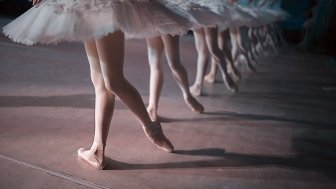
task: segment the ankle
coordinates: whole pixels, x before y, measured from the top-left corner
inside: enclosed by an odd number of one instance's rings
[[[92,145],[91,149],[100,150],[104,150],[105,149],[105,145],[107,145],[103,143],[98,141],[94,141]]]

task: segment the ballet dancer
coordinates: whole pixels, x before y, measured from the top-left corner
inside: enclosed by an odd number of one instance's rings
[[[185,68],[182,64],[180,59],[179,36],[163,35],[165,36],[148,38],[146,40],[148,51],[148,57],[150,68],[150,90],[149,103],[147,107],[147,110],[152,120],[155,121],[157,120],[158,103],[162,88],[163,82],[162,58],[163,50],[164,50],[166,55],[167,61],[174,77],[174,78],[182,92],[184,100],[190,109],[195,112],[202,113],[204,112],[204,108],[191,94],[189,88],[189,84],[187,72]]]
[[[240,27],[248,25],[255,19],[256,19],[255,15],[251,14],[249,10],[244,9],[236,5],[237,0],[229,0],[228,3],[230,5],[229,14],[237,15],[230,22],[228,28],[224,28],[220,31],[219,38],[219,46],[224,52],[229,62],[233,62],[236,67],[241,61],[245,62],[248,69],[253,72],[257,72],[248,54],[248,52],[243,46],[241,36]],[[214,83],[215,81],[216,73],[217,69],[216,65],[212,61],[210,69],[208,73],[203,79],[209,83]],[[238,77],[233,77],[237,83],[241,78],[241,74],[235,75]],[[231,52],[228,46],[229,45],[227,41],[230,41],[231,38],[231,48],[232,46]],[[239,71],[235,72],[239,74]],[[248,3],[247,1],[243,3]]]
[[[172,72],[175,80],[182,92],[183,97],[186,103],[192,111],[200,113],[204,113],[204,108],[191,94],[189,88],[189,83],[188,78],[187,71],[181,63],[180,57],[179,36],[163,35],[165,36],[148,38],[146,39],[148,51],[148,58],[150,66],[150,91],[149,104],[147,110],[152,119],[153,120],[157,120],[158,103],[163,83],[162,56],[164,50],[165,52],[167,61]],[[170,2],[182,8],[192,15],[196,20],[198,24],[193,27],[198,28],[210,26],[214,26],[223,19],[205,7],[200,6],[195,0],[187,0],[183,1],[177,0],[170,0]]]
[[[138,91],[128,82],[123,73],[124,61],[124,48],[125,32],[128,36],[141,38],[171,34],[181,34],[185,32],[195,24],[190,19],[189,14],[181,9],[164,1],[158,0],[125,0],[121,1],[117,0],[84,0],[80,1],[72,0],[33,0],[34,7],[4,27],[3,33],[14,41],[28,45],[32,45],[36,43],[47,44],[55,44],[64,41],[83,41],[90,67],[91,78],[95,91],[95,129],[93,142],[90,148],[80,148],[78,151],[78,157],[96,169],[103,169],[105,165],[104,157],[106,144],[114,108],[115,97],[118,96],[127,106],[140,122],[147,138],[159,148],[168,152],[172,152],[174,148],[170,141],[164,136],[161,126],[159,122],[153,122],[147,112],[146,108]]]
[[[202,94],[202,87],[204,79],[209,82],[213,83],[215,80],[216,64],[220,66],[220,71],[224,74],[223,64],[218,64],[218,62],[228,62],[228,71],[235,81],[240,81],[241,76],[234,64],[234,58],[231,53],[227,45],[229,37],[227,28],[231,25],[242,21],[242,19],[252,19],[248,13],[241,11],[238,7],[232,6],[233,1],[213,0],[201,0],[200,4],[207,7],[214,12],[223,17],[223,22],[218,24],[219,27],[213,28],[205,28],[197,30],[194,30],[195,42],[196,49],[198,53],[197,68],[197,72],[194,84],[190,88],[193,95],[198,96]],[[205,68],[210,57],[211,57],[213,63],[210,69],[210,74],[204,77]],[[231,92],[237,92],[238,87],[230,88],[230,82],[226,82],[225,77],[223,77],[226,85]]]

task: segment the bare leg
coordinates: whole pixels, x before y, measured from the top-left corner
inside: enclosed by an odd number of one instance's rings
[[[106,89],[100,66],[99,58],[95,42],[96,41],[92,40],[84,43],[86,51],[90,66],[91,78],[93,84],[95,89],[95,127],[94,138],[93,143],[90,149],[83,148],[79,149],[79,154],[88,159],[89,159],[93,166],[98,169],[103,169],[104,165],[104,152],[111,121],[113,113],[114,107],[115,96]]]
[[[266,37],[265,41],[266,45],[264,46],[269,45],[272,49],[275,54],[277,51],[277,50],[274,40],[275,39],[273,33],[272,28],[271,26],[273,25],[268,25],[267,27],[266,25],[265,32]]]
[[[91,74],[92,80],[94,84],[96,93],[96,105],[95,114],[96,118],[95,123],[95,135],[93,144],[91,149],[81,148],[78,151],[78,156],[92,166],[98,169],[104,169],[104,146],[106,142],[113,110],[115,95],[119,96],[140,121],[143,127],[145,133],[149,140],[154,143],[158,147],[169,152],[173,151],[173,147],[169,140],[164,135],[161,127],[159,123],[155,123],[151,121],[140,95],[134,87],[124,78],[123,71],[124,45],[124,34],[119,31],[93,41],[86,42],[85,46],[90,64]]]
[[[230,39],[230,33],[228,29],[227,30],[220,32],[218,36],[218,45],[219,47],[223,52],[225,56],[228,63],[229,63],[227,69],[228,67],[228,72],[232,74],[231,75],[235,81],[239,81],[241,79],[241,75],[237,69],[234,64],[234,59],[233,61],[232,53],[228,46],[227,47],[228,43],[227,43]],[[209,73],[205,76],[204,80],[210,83],[214,83],[217,69],[216,68],[216,64],[213,58],[212,60],[211,67]]]
[[[243,47],[243,44],[241,34],[241,32],[238,27],[237,30],[237,38],[238,46],[240,50],[240,53],[245,61],[247,66],[250,71],[255,72],[256,72],[256,70],[253,64],[252,63],[252,62],[248,55],[248,51]]]
[[[146,39],[148,52],[148,59],[150,67],[150,87],[149,104],[147,108],[147,110],[152,120],[155,121],[157,120],[157,114],[158,104],[163,84],[164,74],[162,66],[162,57],[164,46],[161,37],[154,37],[152,38],[148,38]]]
[[[200,96],[202,93],[203,79],[205,71],[205,69],[207,65],[209,57],[209,53],[206,42],[205,37],[204,29],[197,29],[199,30],[194,30],[195,45],[197,52],[198,55],[197,60],[197,71],[195,81],[193,85],[190,88],[191,93],[196,96]]]
[[[226,63],[224,53],[219,49],[218,44],[218,32],[217,28],[205,28],[205,36],[207,44],[209,51],[219,67],[225,84],[228,89],[232,92],[234,93],[237,92],[238,89],[231,77],[229,75],[227,71]]]
[[[189,90],[189,84],[187,72],[183,65],[181,63],[180,59],[179,38],[178,36],[164,35],[162,38],[164,44],[167,60],[174,77],[174,78],[181,90],[183,94],[184,100],[191,110],[197,112],[202,113],[204,112],[204,108],[191,94]]]
[[[215,83],[216,79],[217,67],[217,65],[214,59],[212,58],[211,57],[210,69],[208,73],[208,75],[207,73],[204,77],[204,80],[209,83]]]
[[[136,89],[124,78],[123,70],[124,62],[124,36],[122,32],[116,32],[114,33],[102,38],[96,39],[96,43],[102,72],[106,88],[112,93],[116,95],[127,105],[131,112],[133,112],[143,126],[147,126],[152,122],[147,112],[144,104],[140,95]]]
[[[96,44],[97,48],[102,72],[106,88],[111,92],[116,95],[127,105],[130,110],[139,120],[148,139],[153,143],[159,148],[168,152],[172,152],[174,148],[170,142],[164,135],[161,127],[158,122],[152,122],[140,95],[136,89],[126,80],[123,73],[124,57],[124,34],[121,32],[115,32],[104,37],[96,39]]]
[[[247,55],[253,65],[257,64],[256,63],[256,57],[254,57],[253,52],[252,40],[250,35],[250,31],[251,29],[252,28],[248,27],[246,28],[248,33],[245,33],[245,34],[248,39],[249,40],[244,41],[246,46],[247,46],[246,52],[247,50]]]
[[[259,26],[261,27],[258,27],[256,31],[256,35],[258,40],[256,41],[258,41],[256,47],[256,48],[258,55],[262,55],[264,52],[263,44],[264,38],[264,26]]]
[[[234,62],[241,62],[241,59],[243,59],[246,64],[247,68],[252,71],[255,72],[255,69],[251,62],[245,49],[243,48],[241,38],[240,32],[239,28],[233,27],[231,29],[230,27],[230,32],[232,41],[233,51],[233,57]]]
[[[227,43],[230,39],[230,33],[228,29],[224,31],[219,33],[218,43],[219,47],[224,53],[226,58],[227,58],[228,66],[228,70],[231,74],[233,78],[235,81],[239,81],[241,79],[241,75],[237,69],[234,64],[234,60],[232,56],[232,54],[228,46],[228,43]]]
[[[257,64],[258,62],[257,63],[258,56],[256,50],[256,46],[257,40],[254,33],[255,27],[250,27],[248,31],[248,35],[250,40],[251,48],[251,53],[254,58],[254,59],[256,62]]]

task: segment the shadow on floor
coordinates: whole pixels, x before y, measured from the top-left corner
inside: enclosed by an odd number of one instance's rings
[[[95,94],[78,94],[76,95],[53,96],[0,96],[0,107],[65,107],[78,108],[93,109],[94,107]],[[116,103],[115,108],[118,109],[126,109],[125,105],[123,105],[120,101],[116,100]]]
[[[336,162],[332,160],[336,157],[335,155],[334,157],[322,158],[312,157],[303,155],[293,156],[272,156],[248,154],[241,154],[225,152],[225,149],[214,148],[212,149],[206,149],[184,150],[177,150],[174,152],[175,154],[191,156],[213,156],[218,159],[212,160],[184,161],[182,162],[173,162],[153,164],[131,164],[118,161],[106,158],[107,170],[133,170],[156,169],[169,169],[208,168],[231,168],[254,167],[263,167],[267,166],[284,167],[294,169],[317,171],[327,175],[333,178],[336,178]]]
[[[335,127],[333,123],[328,121],[328,119],[326,122],[310,121],[297,119],[282,117],[275,116],[269,115],[245,114],[226,111],[219,111],[217,112],[205,112],[204,115],[210,115],[207,117],[193,118],[189,119],[179,118],[169,118],[161,116],[159,116],[159,120],[163,123],[178,122],[202,121],[246,121],[250,120],[257,121],[265,120],[283,122],[288,122],[302,124],[302,126],[296,126],[299,127],[307,128],[326,129],[334,129]]]

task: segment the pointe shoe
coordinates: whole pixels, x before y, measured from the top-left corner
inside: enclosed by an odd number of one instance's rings
[[[228,64],[227,68],[228,72],[234,81],[234,82],[238,82],[240,81],[242,77],[239,71],[235,68],[229,64]],[[239,62],[238,60],[235,62]]]
[[[81,148],[76,152],[78,153],[78,157],[85,162],[96,169],[101,170],[105,168],[104,157],[105,156],[103,156],[103,160],[100,162],[97,157],[96,154],[99,156],[99,155],[103,155],[103,153],[103,149],[96,149],[96,151],[94,152],[91,151],[91,149],[85,148]]]
[[[249,70],[254,73],[256,73],[257,72],[255,67],[254,66],[251,62],[252,61],[246,60],[246,65]]]
[[[157,111],[157,109],[147,107],[147,111],[152,121],[155,122],[158,120]]]
[[[233,93],[237,93],[238,92],[238,88],[232,79],[229,75],[229,74],[224,72],[224,70],[220,69],[221,70],[223,79],[226,86],[229,91]]]
[[[145,134],[149,140],[159,148],[167,152],[172,152],[174,149],[174,147],[170,141],[164,136],[161,125],[157,122],[152,122],[151,124],[146,127],[143,126],[143,131],[144,129]]]
[[[192,111],[200,113],[204,113],[204,109],[203,105],[198,102],[194,97],[191,96],[188,98],[189,97],[185,98],[185,101],[188,106]]]
[[[191,94],[195,96],[201,96],[202,94],[201,86],[196,84],[195,84],[189,88]]]
[[[204,81],[205,81],[211,84],[215,83],[216,79],[215,74],[210,73],[204,76]]]
[[[253,64],[252,64],[250,59],[247,55],[241,54],[240,57],[241,60],[243,60],[244,64],[248,69],[250,71],[254,73],[256,73],[256,70]]]

